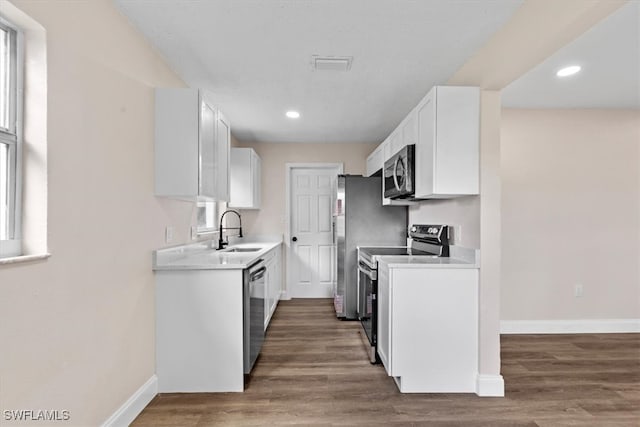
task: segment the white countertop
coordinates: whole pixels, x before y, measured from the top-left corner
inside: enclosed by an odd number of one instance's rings
[[[389,268],[478,268],[475,262],[471,262],[467,260],[457,258],[429,256],[380,256],[377,263],[386,265]]]
[[[226,269],[244,269],[255,263],[262,256],[282,243],[282,239],[266,241],[253,241],[248,239],[234,244],[223,250],[215,250],[217,242],[213,241],[202,242],[157,250],[153,254],[153,271],[172,270],[203,270]],[[235,248],[259,248],[259,250],[250,252],[227,252]]]
[[[458,246],[450,246],[450,257],[443,257],[419,255],[387,256],[381,256],[377,257],[379,264],[384,264],[389,268],[479,268],[479,250],[470,248],[466,248]]]

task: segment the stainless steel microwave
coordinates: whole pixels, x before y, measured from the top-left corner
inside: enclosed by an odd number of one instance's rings
[[[405,146],[384,163],[383,175],[384,197],[387,198],[398,199],[413,198],[415,191],[415,162],[414,164],[415,144]]]

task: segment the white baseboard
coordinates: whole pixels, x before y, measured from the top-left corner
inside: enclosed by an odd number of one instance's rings
[[[281,291],[280,300],[290,300],[292,299],[290,295],[289,295],[287,291]]]
[[[119,408],[102,424],[102,427],[124,427],[129,426],[158,393],[158,379],[155,374],[144,384]]]
[[[504,378],[500,375],[488,375],[478,374],[476,381],[476,395],[483,397],[503,397],[505,394]]]
[[[504,320],[500,322],[500,334],[544,334],[609,333],[636,333],[640,332],[640,319],[587,319],[583,320]]]

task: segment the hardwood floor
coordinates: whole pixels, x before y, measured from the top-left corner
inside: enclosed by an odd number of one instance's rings
[[[502,398],[481,398],[471,394],[401,394],[382,366],[369,364],[359,334],[360,323],[336,320],[331,300],[293,300],[280,302],[267,334],[263,350],[244,393],[196,394],[164,394],[157,396],[134,422],[132,426],[175,426],[186,427],[259,425],[342,426],[524,426],[640,426],[640,334],[530,335],[502,335],[502,372],[506,385],[506,396]]]

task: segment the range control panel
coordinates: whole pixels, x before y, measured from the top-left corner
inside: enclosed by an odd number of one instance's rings
[[[409,234],[412,239],[422,241],[434,242],[443,245],[448,245],[449,238],[448,225],[428,225],[414,224],[409,229]]]

